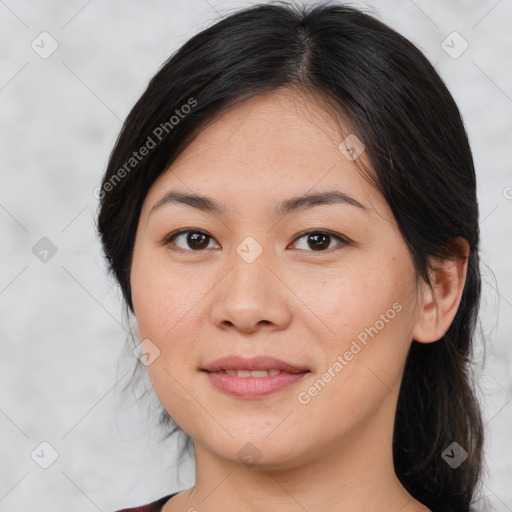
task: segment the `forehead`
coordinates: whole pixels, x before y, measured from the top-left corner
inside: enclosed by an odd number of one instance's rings
[[[307,155],[313,155],[320,160],[319,148],[332,149],[328,154],[340,156],[338,146],[342,139],[353,131],[348,120],[343,119],[341,123],[336,123],[335,118],[341,119],[339,113],[336,118],[319,96],[289,88],[278,90],[260,94],[233,105],[225,112],[214,119],[179,156],[174,165],[180,165],[185,159],[206,157],[210,154],[217,156],[221,151],[224,159],[231,157],[238,159],[246,153],[247,157],[256,154],[260,158],[268,156],[274,160],[282,158],[288,162],[297,154],[296,161]]]
[[[344,145],[340,151],[340,145],[346,138],[356,136],[349,122],[343,120],[341,125],[317,96],[303,94],[291,89],[284,89],[256,96],[237,104],[207,125],[185,149],[162,176],[154,184],[148,194],[147,201],[154,204],[169,186],[187,192],[206,193],[210,195],[243,201],[259,202],[303,194],[318,189],[336,189],[345,191],[362,202],[374,204],[380,194],[361,174],[360,169],[371,167],[364,152],[355,160],[349,158]]]

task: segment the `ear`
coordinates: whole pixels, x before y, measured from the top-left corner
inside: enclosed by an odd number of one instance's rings
[[[469,255],[469,243],[463,238],[458,237],[453,242],[453,246],[458,248],[450,259],[442,259],[436,258],[431,260],[429,271],[432,288],[422,280],[420,294],[421,296],[417,320],[413,332],[413,340],[422,343],[430,343],[439,340],[448,330],[457,312],[461,299],[467,275],[467,263]]]

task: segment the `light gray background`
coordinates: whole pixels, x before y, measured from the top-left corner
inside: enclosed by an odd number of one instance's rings
[[[93,196],[124,118],[164,60],[193,34],[246,2],[202,0],[178,1],[119,1],[85,0],[36,2],[0,0],[0,231],[1,237],[0,302],[0,511],[105,512],[148,502],[194,484],[193,462],[182,465],[178,482],[174,440],[158,445],[157,408],[135,403],[133,392],[120,392],[129,379],[134,360],[127,339],[118,289],[107,277],[93,224],[98,201]],[[487,475],[481,494],[496,511],[512,511],[512,384],[511,371],[512,292],[511,255],[512,185],[511,161],[512,137],[512,0],[445,1],[388,0],[354,4],[371,7],[380,18],[417,44],[441,73],[459,106],[471,138],[478,178],[485,288],[481,316],[487,343],[485,364],[477,366],[487,425]],[[42,469],[30,456],[43,440],[52,444],[59,456],[48,469]],[[457,58],[451,57],[441,43],[456,30],[470,46]],[[45,264],[31,250],[42,237],[48,237],[58,250]],[[49,39],[41,44],[41,31],[49,32],[60,46],[45,60],[31,48],[32,41],[49,49]],[[461,49],[463,42],[452,34],[448,40],[452,53]],[[48,448],[37,448],[35,460],[50,460]],[[483,357],[481,345],[477,346],[477,357]]]

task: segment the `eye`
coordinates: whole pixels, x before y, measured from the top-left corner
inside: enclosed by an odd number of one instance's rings
[[[193,250],[194,251],[199,251],[208,248],[209,242],[214,239],[205,232],[195,229],[197,230],[182,230],[168,236],[163,242],[164,246],[171,243],[175,245],[180,249],[187,251]],[[180,240],[189,247],[183,247],[176,243],[175,240]]]
[[[307,247],[311,248],[313,252],[325,252],[331,248],[331,242],[335,239],[339,240],[341,243],[337,244],[338,246],[343,245],[347,245],[349,242],[344,238],[339,235],[326,231],[310,231],[300,235],[294,240],[300,240],[304,239],[305,241],[299,249],[303,250],[307,250]]]
[[[164,245],[172,244],[184,251],[188,251],[192,250],[197,252],[209,248],[209,243],[214,239],[204,231],[196,229],[189,229],[179,231],[171,234],[164,239],[162,243]],[[335,240],[340,241],[336,246],[341,246],[349,244],[348,240],[339,235],[326,231],[320,231],[316,230],[303,233],[296,237],[294,241],[299,241],[304,240],[301,247],[297,247],[301,250],[308,250],[308,246],[313,252],[326,252],[332,248],[331,243]],[[181,246],[175,241],[181,241],[185,246]]]

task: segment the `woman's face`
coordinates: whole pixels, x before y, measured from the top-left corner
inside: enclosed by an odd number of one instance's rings
[[[351,130],[341,137],[335,122],[318,107],[289,89],[251,99],[230,111],[203,131],[151,188],[143,204],[135,242],[131,276],[133,303],[140,339],[144,341],[149,375],[158,397],[175,422],[194,439],[195,444],[218,458],[239,464],[251,462],[283,469],[336,452],[344,446],[372,442],[382,446],[383,437],[391,443],[392,424],[403,368],[418,318],[418,301],[421,297],[409,252],[384,197],[357,171],[355,163],[367,157],[352,134],[340,151],[339,146]],[[249,377],[204,371],[216,360],[230,356],[275,358],[306,372],[266,376],[262,373]],[[197,199],[160,201],[170,193],[209,198]],[[313,196],[328,194],[322,201]]]

